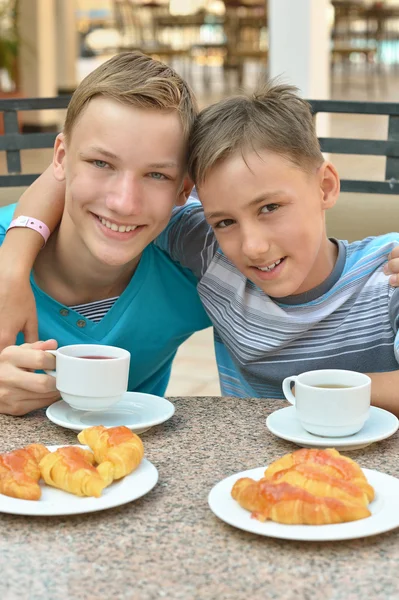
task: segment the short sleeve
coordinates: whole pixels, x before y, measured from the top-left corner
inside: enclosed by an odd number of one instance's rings
[[[205,219],[202,207],[198,200],[194,197],[190,197],[187,203],[182,207],[177,208],[173,211],[171,220],[166,228],[155,241],[155,244],[169,255],[172,259],[193,272],[197,279],[201,279],[203,275],[206,271],[216,252],[218,247],[212,228],[208,224]]]
[[[11,223],[16,206],[16,204],[11,204],[0,208],[0,246],[3,243],[6,233],[8,227]]]

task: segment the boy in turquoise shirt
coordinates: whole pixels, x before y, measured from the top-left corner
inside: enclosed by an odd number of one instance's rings
[[[58,398],[53,377],[33,371],[53,368],[53,357],[44,350],[72,343],[97,343],[119,346],[131,351],[131,367],[128,389],[163,395],[167,385],[172,361],[178,346],[194,332],[210,325],[196,292],[196,279],[151,243],[167,224],[174,204],[184,204],[193,186],[186,175],[186,155],[187,139],[195,114],[195,102],[188,87],[178,75],[161,63],[138,53],[125,53],[114,57],[98,68],[79,85],[69,105],[63,133],[56,138],[52,171],[56,180],[65,184],[65,204],[60,225],[36,259],[30,279],[37,305],[40,339],[46,340],[45,344],[25,345],[20,335],[16,346],[7,347],[0,355],[0,413],[21,414],[49,404]],[[0,244],[4,240],[15,206],[0,208]],[[89,318],[93,309],[98,319]]]

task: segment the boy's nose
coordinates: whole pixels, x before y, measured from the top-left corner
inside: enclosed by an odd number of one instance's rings
[[[253,231],[244,236],[242,243],[242,251],[245,256],[252,262],[256,262],[261,260],[266,257],[269,250],[270,246],[265,236],[261,234],[257,234]]]
[[[139,214],[141,212],[142,204],[141,190],[138,182],[131,177],[125,176],[118,181],[117,184],[107,196],[107,207],[114,212],[124,216]]]

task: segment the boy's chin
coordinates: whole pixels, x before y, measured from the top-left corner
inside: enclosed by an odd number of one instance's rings
[[[130,264],[137,264],[141,256],[143,250],[139,247],[135,253],[110,252],[104,251],[95,251],[91,253],[95,261],[105,267],[113,268],[120,268],[126,266]]]
[[[261,289],[265,294],[271,298],[282,299],[297,294],[297,287],[292,285],[292,283],[264,283],[254,282],[257,287]]]

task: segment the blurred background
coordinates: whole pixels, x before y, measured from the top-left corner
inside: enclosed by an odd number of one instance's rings
[[[128,49],[138,49],[173,66],[192,86],[202,107],[241,90],[250,91],[270,76],[295,84],[305,98],[397,102],[399,97],[399,1],[343,0],[0,0],[0,98],[19,97],[51,97],[71,94],[85,75],[117,52]],[[328,215],[329,234],[346,239],[354,239],[398,229],[399,205],[395,196],[383,197],[344,193],[339,203]],[[213,350],[212,331],[208,330],[192,336],[181,348],[175,361],[168,395],[216,395],[220,392]],[[383,140],[387,134],[387,118],[377,116],[336,114],[332,116],[321,115],[317,121],[318,134]],[[334,162],[344,178],[384,179],[384,157],[334,155]],[[45,110],[26,112],[20,120],[21,131],[60,131],[66,111]],[[26,150],[22,152],[23,173],[38,173],[51,162],[52,150]],[[2,188],[0,192],[0,205],[18,200],[22,188]],[[6,172],[4,153],[0,152],[0,174]],[[0,112],[0,136],[2,124]]]

